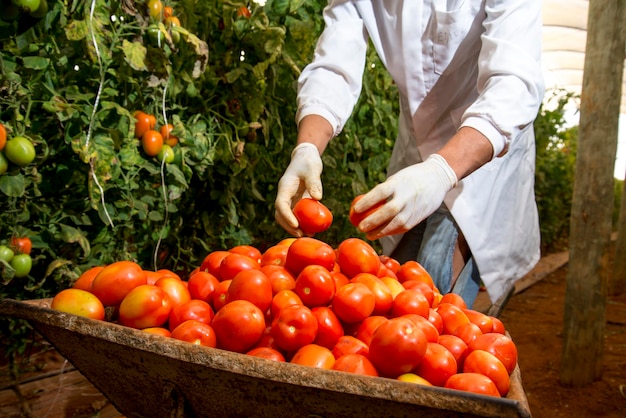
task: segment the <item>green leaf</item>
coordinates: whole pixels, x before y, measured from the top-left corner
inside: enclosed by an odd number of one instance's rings
[[[43,70],[48,67],[50,61],[48,58],[35,56],[28,56],[23,58],[23,63],[24,67],[36,70]]]
[[[148,69],[145,63],[146,56],[147,52],[147,48],[138,42],[130,42],[124,38],[121,48],[124,54],[125,60],[134,70],[141,71],[147,71]]]
[[[10,197],[21,197],[24,195],[26,188],[26,180],[24,176],[20,173],[14,175],[7,175],[7,174],[0,176],[0,190],[6,195]]]
[[[74,41],[78,41],[83,39],[87,36],[89,31],[87,23],[83,20],[74,20],[69,23],[65,29],[65,34],[68,40]]]
[[[88,257],[91,250],[89,241],[83,232],[71,226],[64,224],[60,224],[61,230],[61,236],[63,240],[68,243],[78,243],[81,247],[84,253],[84,257]]]

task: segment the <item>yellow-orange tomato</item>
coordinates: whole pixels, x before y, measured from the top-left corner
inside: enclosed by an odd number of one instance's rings
[[[175,127],[171,124],[167,124],[162,126],[161,125],[160,132],[163,138],[165,144],[170,145],[168,146],[173,147],[178,144],[179,139],[175,136],[171,134],[171,133],[174,128]]]
[[[180,27],[181,25],[181,23],[179,19],[175,16],[170,16],[165,19],[165,23],[167,27],[176,26]]]
[[[155,283],[155,285],[163,290],[169,296],[172,307],[182,305],[190,301],[191,300],[191,296],[186,283],[179,279],[171,276],[165,276],[158,279]]]
[[[127,294],[134,288],[140,285],[147,284],[147,278],[145,273],[140,265],[132,261],[123,260],[115,262],[106,266],[97,274],[92,283],[91,292],[98,297],[105,306],[114,306],[119,305]]]
[[[162,326],[168,320],[172,307],[168,294],[156,285],[145,284],[136,287],[131,290],[122,301],[119,307],[119,324],[138,329],[150,328]]]
[[[157,130],[150,129],[143,133],[141,140],[143,149],[146,154],[151,157],[157,156],[161,150],[164,144],[162,135]]]
[[[172,7],[170,6],[164,6],[163,9],[163,14],[164,18],[167,18],[174,15],[174,11]]]
[[[51,303],[51,308],[55,310],[97,320],[103,320],[105,316],[105,309],[103,304],[96,296],[89,292],[81,289],[69,288],[70,289],[65,289],[55,295]]]
[[[151,18],[155,20],[160,20],[162,15],[163,9],[163,5],[161,1],[159,0],[149,0],[147,7],[148,7],[148,12]]]

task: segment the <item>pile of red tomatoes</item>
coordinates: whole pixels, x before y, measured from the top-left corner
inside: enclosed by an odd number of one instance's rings
[[[105,310],[114,313],[106,318],[122,325],[196,344],[300,365],[402,380],[496,396],[507,396],[510,384],[510,377],[517,364],[517,349],[499,319],[468,308],[458,295],[440,293],[430,276],[419,263],[412,261],[402,264],[389,257],[378,255],[370,244],[358,238],[348,238],[335,248],[325,242],[312,237],[288,238],[262,252],[253,246],[244,245],[209,253],[200,266],[185,279],[168,270],[150,271],[131,261],[121,261],[87,270],[71,288],[61,291],[52,301],[51,308],[105,321]]]

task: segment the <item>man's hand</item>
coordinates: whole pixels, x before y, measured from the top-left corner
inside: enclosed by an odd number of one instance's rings
[[[439,208],[445,196],[457,183],[457,176],[443,157],[438,154],[433,154],[423,162],[407,167],[396,173],[364,195],[354,206],[354,210],[359,213],[365,211],[379,202],[386,201],[386,203],[363,220],[359,225],[359,229],[366,233],[368,239],[374,240],[386,235],[398,234],[408,231]]]
[[[319,152],[317,147],[310,143],[301,143],[294,148],[291,157],[291,161],[280,180],[278,184],[278,190],[275,205],[275,217],[278,223],[288,232],[294,236],[299,237],[303,235],[302,231],[298,228],[299,224],[292,210],[293,205],[299,200],[307,195],[317,200],[321,200],[322,196],[322,191],[321,175],[323,166]]]

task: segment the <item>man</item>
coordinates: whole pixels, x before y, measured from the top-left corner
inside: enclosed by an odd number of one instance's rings
[[[387,180],[370,190],[354,207],[361,213],[382,200],[387,202],[358,225],[369,239],[380,239],[384,252],[403,262],[409,259],[417,259],[433,277],[440,291],[459,293],[471,307],[482,281],[494,302],[512,287],[514,281],[532,268],[539,258],[539,227],[534,192],[535,144],[532,124],[545,92],[540,63],[541,47],[541,0],[402,0],[354,1],[331,1],[324,11],[326,27],[318,42],[313,60],[303,71],[299,79],[297,123],[298,137],[291,161],[280,181],[276,201],[276,220],[289,232],[297,236],[302,235],[290,207],[306,193],[317,200],[322,198],[321,155],[330,140],[340,132],[349,117],[360,94],[368,40],[372,42],[400,92],[399,130],[389,166]]]

